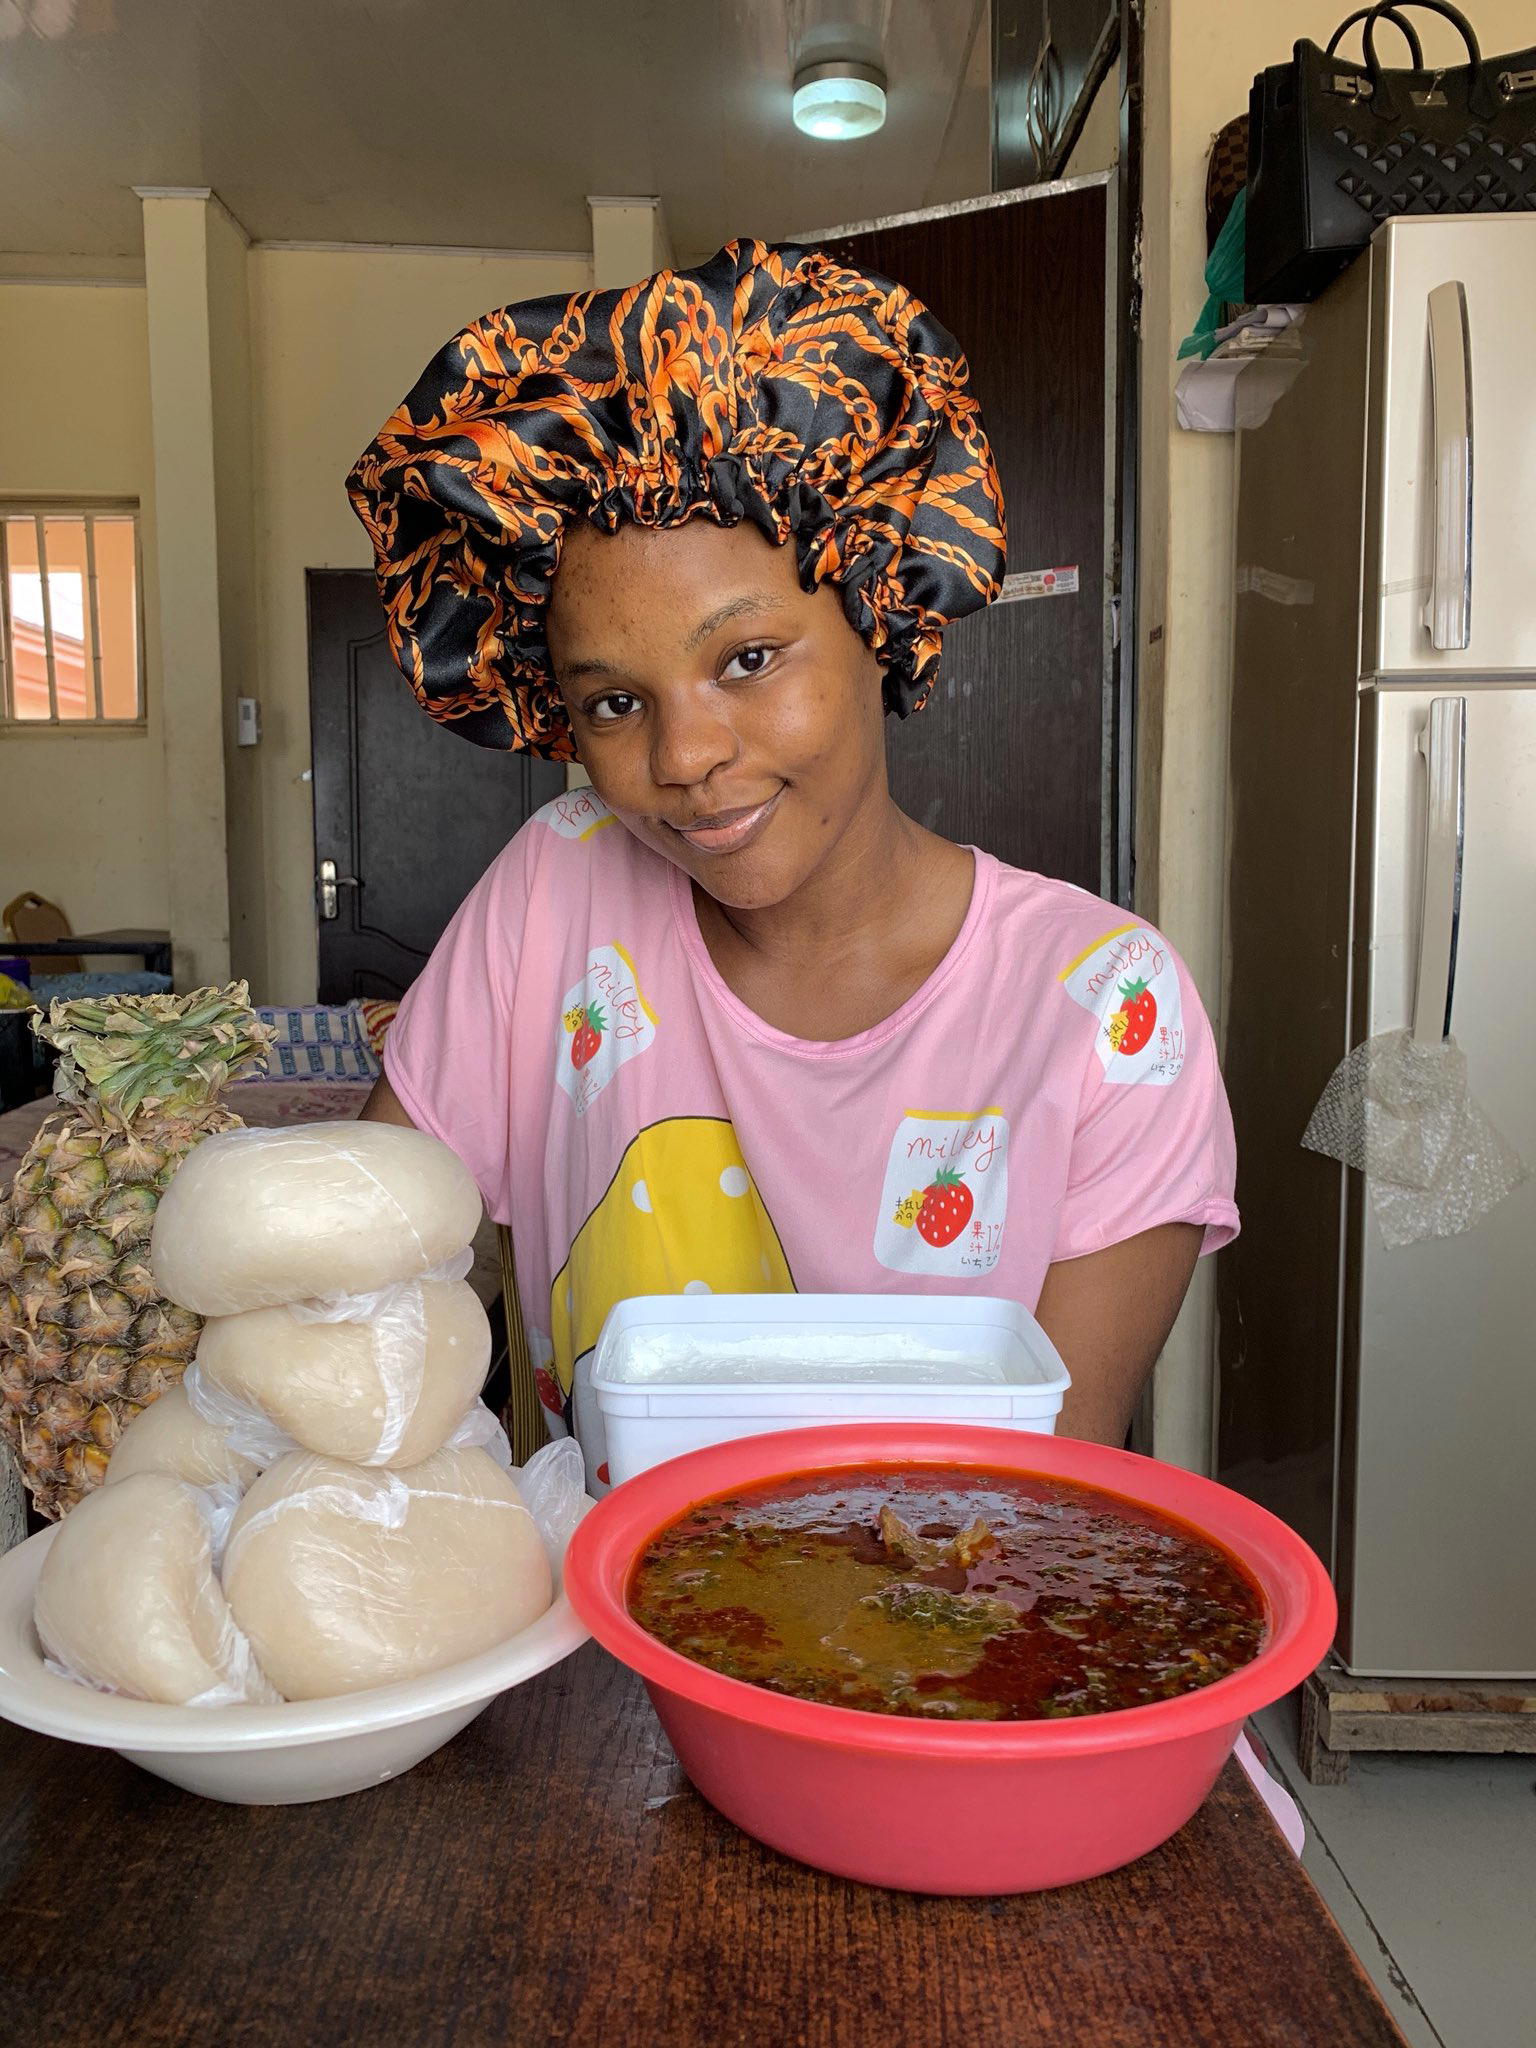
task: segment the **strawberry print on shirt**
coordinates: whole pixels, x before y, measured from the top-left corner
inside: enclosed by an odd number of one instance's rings
[[[1185,1046],[1180,983],[1177,967],[1160,934],[1132,923],[1107,934],[1079,956],[1058,976],[1068,995],[1098,1019],[1096,1049],[1108,1083],[1127,1084],[1143,1081],[1166,1086],[1177,1080],[1184,1064]]]
[[[656,1036],[656,1017],[642,993],[631,958],[622,946],[608,943],[589,952],[585,977],[565,994],[560,1023],[560,1044],[555,1063],[556,1079],[571,1097],[577,1114],[583,1116],[623,1063],[649,1048]]]
[[[991,1272],[1000,1261],[1007,1210],[1008,1122],[997,1109],[988,1109],[973,1115],[908,1111],[892,1139],[874,1241],[875,1256],[885,1267],[901,1272],[966,1280]]]

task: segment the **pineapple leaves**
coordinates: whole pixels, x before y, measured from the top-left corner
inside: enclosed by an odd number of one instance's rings
[[[125,1121],[144,1111],[189,1110],[212,1103],[222,1088],[263,1064],[273,1034],[250,1009],[248,984],[236,981],[221,989],[206,988],[186,997],[162,995],[55,1001],[47,1018],[34,1017],[33,1030],[61,1054],[54,1087],[61,1099],[77,1107],[97,1103],[106,1119]]]

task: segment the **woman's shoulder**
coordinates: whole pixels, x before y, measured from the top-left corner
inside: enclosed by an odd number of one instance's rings
[[[1054,1017],[1064,1030],[1086,1015],[1107,1081],[1172,1080],[1183,1069],[1188,1031],[1205,1031],[1199,997],[1178,954],[1161,932],[1134,912],[1070,883],[997,864],[994,877],[993,948],[1014,988],[1031,991],[1037,1017]]]
[[[486,872],[482,886],[495,893],[531,896],[547,885],[568,889],[576,876],[588,870],[608,889],[622,873],[635,872],[643,880],[659,860],[641,845],[590,787],[566,791],[531,814]]]
[[[1159,933],[1132,911],[1075,884],[987,857],[992,872],[989,917],[999,940],[1011,950],[1017,947],[1064,980],[1085,953],[1142,936],[1166,947]]]

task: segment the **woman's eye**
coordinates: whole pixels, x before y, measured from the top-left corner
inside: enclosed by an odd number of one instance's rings
[[[614,722],[627,716],[636,706],[637,700],[627,693],[612,692],[594,700],[586,707],[586,714],[591,723],[605,723]]]
[[[769,663],[775,650],[766,646],[751,646],[739,650],[726,664],[721,673],[723,679],[741,679],[761,674]]]

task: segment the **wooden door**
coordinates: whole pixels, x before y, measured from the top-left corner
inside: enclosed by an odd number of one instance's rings
[[[1127,902],[1130,879],[1116,850],[1129,842],[1118,814],[1118,748],[1130,742],[1115,714],[1110,584],[1106,572],[1113,518],[1114,330],[1108,184],[1088,180],[1070,190],[1016,195],[806,239],[910,287],[960,340],[1000,469],[1008,526],[1008,581],[1004,601],[948,629],[942,678],[927,710],[887,726],[893,790],[907,813],[952,840],[980,844],[1010,864],[1046,873]]]
[[[528,815],[565,788],[564,768],[528,756],[477,748],[433,721],[419,708],[389,652],[375,580],[369,571],[310,571],[307,577],[319,953],[319,1000],[330,1003],[361,997],[399,997],[413,981],[460,902]],[[335,916],[325,915],[318,881],[325,861],[336,866]]]

